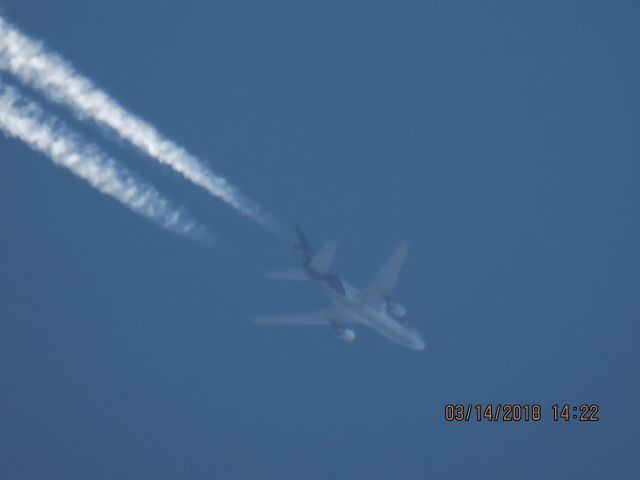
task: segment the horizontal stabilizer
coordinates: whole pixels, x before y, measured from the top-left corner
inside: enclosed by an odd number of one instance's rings
[[[329,321],[327,316],[327,312],[323,310],[318,312],[303,314],[276,315],[272,316],[255,316],[250,318],[253,322],[261,324],[282,325],[327,325]]]
[[[325,274],[330,272],[334,254],[336,250],[336,246],[335,242],[328,242],[313,258],[309,266],[313,270],[321,274]]]
[[[306,273],[303,269],[293,268],[289,269],[274,271],[270,271],[266,273],[266,276],[271,279],[280,280],[302,281],[310,279]]]

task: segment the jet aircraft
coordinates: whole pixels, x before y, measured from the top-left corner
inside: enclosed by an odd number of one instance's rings
[[[392,292],[407,254],[408,248],[404,242],[397,247],[383,267],[366,288],[360,291],[331,271],[331,266],[336,247],[335,242],[329,242],[316,253],[300,227],[296,224],[295,228],[297,239],[294,244],[294,249],[302,261],[302,268],[290,269],[266,273],[269,278],[278,280],[313,281],[330,300],[333,307],[311,313],[250,317],[254,322],[262,324],[301,325],[323,325],[330,326],[340,339],[351,343],[357,336],[350,325],[359,324],[367,326],[393,341],[412,350],[423,350],[425,345],[421,335],[406,319],[406,308],[391,297]]]

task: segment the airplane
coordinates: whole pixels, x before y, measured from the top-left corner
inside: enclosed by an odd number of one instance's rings
[[[356,336],[354,330],[347,327],[353,324],[361,324],[369,327],[396,343],[413,350],[423,350],[425,346],[422,336],[405,318],[407,312],[406,308],[391,297],[392,292],[407,254],[408,246],[403,242],[397,247],[383,267],[366,288],[360,291],[331,271],[331,266],[337,245],[330,241],[316,253],[300,227],[294,225],[297,237],[293,248],[302,261],[302,268],[298,268],[268,272],[266,277],[277,280],[313,281],[330,300],[333,307],[311,313],[301,314],[250,317],[255,323],[277,325],[321,325],[330,326],[339,338],[347,342],[352,342]]]

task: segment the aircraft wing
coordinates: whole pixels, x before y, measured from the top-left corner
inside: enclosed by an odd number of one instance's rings
[[[363,299],[368,302],[375,303],[385,300],[390,296],[394,288],[403,265],[408,251],[408,245],[403,241],[395,250],[382,268],[367,287],[361,293]]]
[[[266,276],[271,279],[282,280],[287,280],[300,281],[309,280],[309,276],[304,270],[295,268],[294,269],[290,269],[275,271],[270,271],[266,273]]]
[[[330,310],[323,310],[314,313],[277,315],[271,316],[254,316],[249,318],[254,322],[261,324],[297,325],[329,325],[329,318]]]
[[[329,272],[331,268],[332,261],[336,250],[336,246],[335,242],[328,242],[313,258],[310,263],[309,266],[311,269],[321,274],[325,274]]]

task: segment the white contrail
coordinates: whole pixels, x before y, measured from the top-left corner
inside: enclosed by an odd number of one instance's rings
[[[76,72],[73,67],[59,56],[46,50],[42,44],[29,38],[0,17],[0,68],[9,71],[22,82],[40,91],[51,100],[69,106],[78,117],[91,119],[97,123],[107,126],[136,147],[158,161],[171,167],[193,183],[198,185],[263,226],[277,232],[278,228],[270,216],[262,212],[258,205],[244,196],[223,178],[213,173],[198,159],[170,140],[164,137],[150,124],[128,112],[106,93],[94,86],[90,80]]]
[[[181,235],[210,243],[210,238],[206,231],[195,223],[187,214],[171,205],[157,190],[133,176],[125,168],[109,157],[95,146],[85,143],[79,136],[68,129],[53,117],[47,114],[37,105],[19,94],[15,89],[0,84],[0,129],[8,136],[18,138],[35,150],[44,154],[56,164],[66,168],[101,192],[114,198],[135,212],[144,216],[166,229]]]

